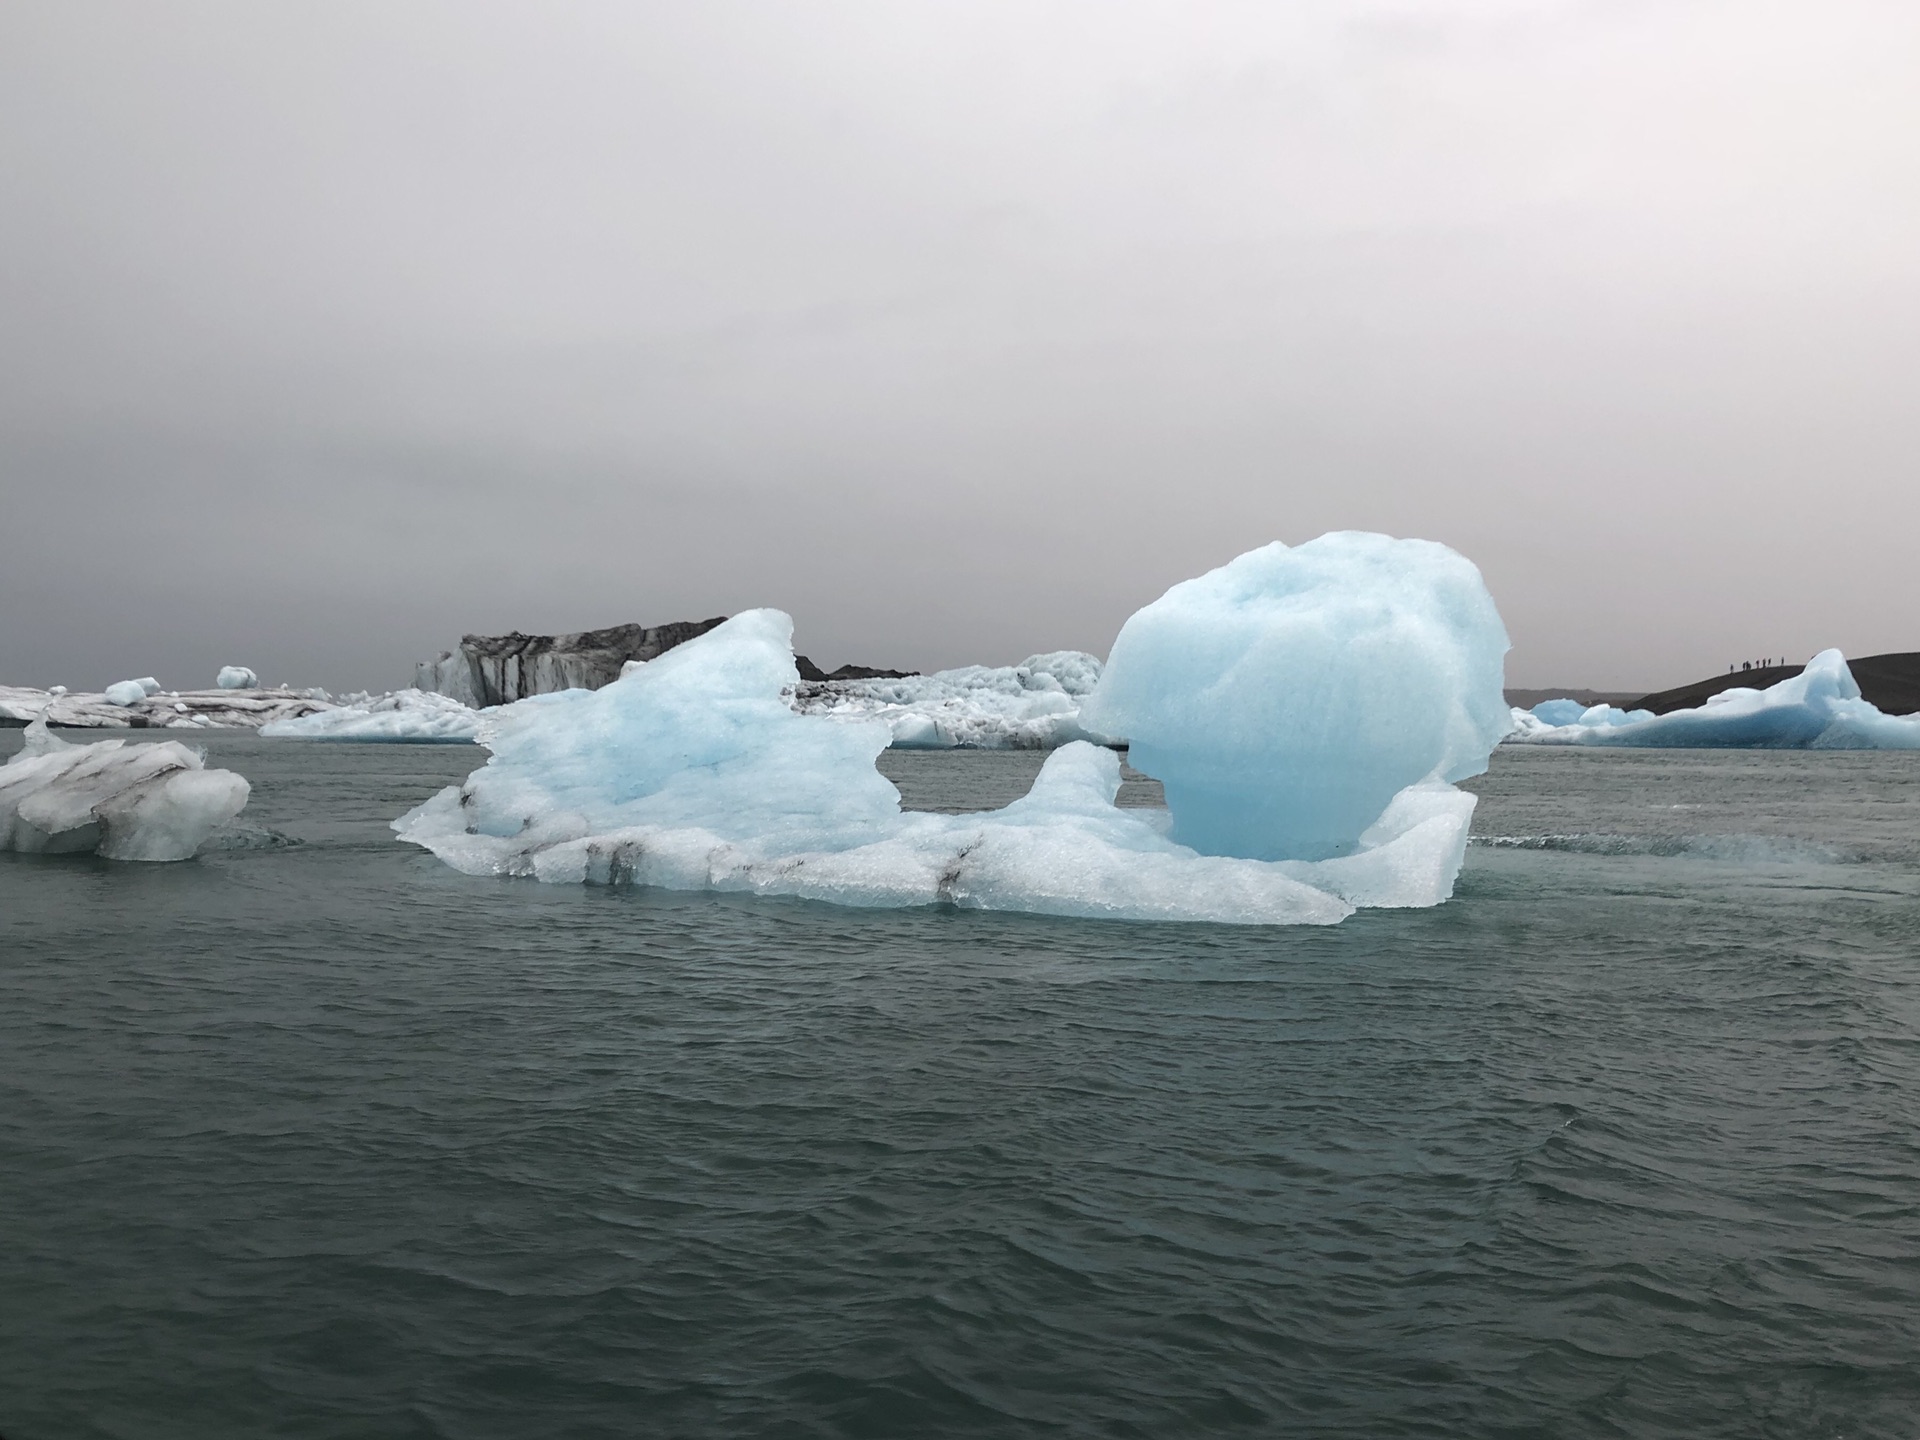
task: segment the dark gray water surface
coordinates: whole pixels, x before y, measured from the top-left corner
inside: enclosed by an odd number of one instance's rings
[[[1476,846],[1453,902],[1435,911],[1364,913],[1331,930],[1132,925],[943,911],[858,912],[803,902],[470,880],[391,840],[385,822],[482,758],[469,747],[337,746],[220,735],[209,752],[255,782],[244,845],[171,867],[0,855],[0,1433],[12,1440],[76,1437],[821,1435],[1914,1436],[1920,1405],[1920,756],[1503,750],[1482,782]],[[1021,793],[1039,757],[966,753],[886,757],[911,803],[961,809]]]

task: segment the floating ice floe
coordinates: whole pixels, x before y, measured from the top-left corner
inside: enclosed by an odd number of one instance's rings
[[[107,686],[103,694],[107,703],[123,708],[134,705],[159,693],[161,688],[157,679],[149,676],[140,679],[118,682]]]
[[[1594,707],[1566,719],[1576,701],[1547,701],[1530,711],[1514,709],[1511,742],[1524,744],[1669,748],[1920,749],[1920,715],[1889,716],[1864,699],[1840,651],[1831,648],[1815,657],[1801,673],[1765,689],[1732,688],[1710,697],[1704,706],[1655,715],[1647,711],[1624,712],[1608,707]]]
[[[34,853],[95,853],[114,860],[169,861],[187,859],[217,830],[240,812],[249,796],[248,781],[231,771],[206,769],[200,755],[175,741],[131,745],[120,739],[75,746],[51,736],[43,719],[28,725],[25,747],[0,767],[0,849]]]
[[[1075,650],[1032,656],[1013,667],[973,666],[907,677],[801,682],[794,692],[794,709],[839,720],[877,719],[888,725],[892,745],[901,748],[1009,748],[1050,749],[1073,740],[1093,738],[1078,723],[1079,706],[1100,678],[1101,663],[1097,657]]]
[[[250,668],[242,666],[226,665],[219,670],[216,680],[217,687],[222,690],[256,689],[259,685],[258,675]]]
[[[363,695],[346,697],[333,708],[263,724],[259,733],[269,738],[299,738],[352,741],[468,742],[477,738],[482,714],[453,698],[433,692],[403,690],[376,697]]]
[[[1174,590],[1131,620],[1088,704],[1103,728],[1136,726],[1136,763],[1166,782],[1171,812],[1118,808],[1119,757],[1082,740],[1052,751],[1028,795],[999,811],[965,815],[907,813],[873,761],[894,737],[887,721],[795,712],[791,619],[777,610],[748,611],[598,689],[542,694],[484,714],[479,739],[494,752],[485,766],[394,822],[397,833],[466,873],[798,896],[857,906],[951,905],[1075,916],[1265,924],[1336,923],[1360,907],[1433,906],[1448,897],[1463,858],[1474,800],[1449,782],[1478,771],[1509,722],[1499,694],[1506,635],[1475,568],[1444,546],[1343,533],[1294,549],[1273,545]],[[1226,775],[1246,781],[1237,802]]]
[[[0,722],[22,723],[44,718],[50,725],[85,728],[256,728],[276,718],[289,718],[331,708],[332,702],[323,690],[295,691],[287,688],[165,692],[155,683],[128,681],[111,687],[104,693],[70,693],[58,685],[47,690],[0,685]]]

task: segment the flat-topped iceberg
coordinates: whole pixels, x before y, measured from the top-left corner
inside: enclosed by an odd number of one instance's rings
[[[1547,701],[1530,711],[1514,710],[1511,742],[1525,744],[1669,748],[1920,749],[1920,715],[1889,716],[1864,699],[1840,650],[1829,649],[1816,656],[1800,673],[1765,689],[1737,687],[1718,692],[1702,706],[1656,715],[1646,711],[1596,713],[1601,706],[1567,719],[1571,701]]]
[[[878,719],[888,725],[892,745],[899,748],[1010,748],[1049,749],[1073,740],[1090,738],[1077,719],[1082,702],[1098,681],[1102,667],[1098,657],[1076,650],[1032,656],[1012,667],[969,666],[924,675],[802,683],[794,694],[797,711],[850,720]]]
[[[95,853],[114,860],[174,861],[188,858],[219,828],[239,813],[250,795],[247,780],[230,771],[206,769],[200,755],[175,741],[135,745],[119,739],[73,746],[50,735],[44,719],[27,726],[26,745],[0,768],[0,849],[32,853]]]
[[[130,680],[109,688],[116,693],[70,692],[58,686],[47,689],[0,686],[0,723],[22,723],[42,719],[55,726],[86,728],[255,728],[277,718],[289,718],[329,708],[332,703],[322,690],[293,691],[287,688],[170,692],[159,689],[157,683]]]
[[[493,752],[488,764],[394,822],[397,833],[466,873],[791,895],[869,907],[937,904],[1078,916],[1268,924],[1335,923],[1360,906],[1428,906],[1447,899],[1464,856],[1473,800],[1449,781],[1480,769],[1507,722],[1499,697],[1504,633],[1473,567],[1441,546],[1339,535],[1294,551],[1269,546],[1173,599],[1188,640],[1145,625],[1129,646],[1128,677],[1102,713],[1146,721],[1175,767],[1170,812],[1118,808],[1119,757],[1082,740],[1053,751],[1028,795],[999,811],[959,815],[907,813],[873,761],[894,737],[886,721],[795,712],[791,619],[777,610],[748,611],[598,689],[542,694],[482,715],[479,740]],[[1206,747],[1230,751],[1247,775],[1246,808],[1296,807],[1305,817],[1236,815]],[[1211,694],[1219,717],[1190,742],[1168,720],[1178,687],[1197,684]],[[1357,694],[1399,706],[1396,724],[1363,725],[1359,737],[1328,738],[1355,714]],[[1335,758],[1365,771],[1365,782],[1330,786],[1318,769]],[[1388,662],[1413,668],[1415,677],[1381,681],[1370,668]],[[1215,625],[1210,668],[1187,653]],[[1324,612],[1322,639],[1306,644],[1314,595]],[[1112,667],[1089,698],[1102,706]],[[1179,778],[1198,771],[1212,783],[1183,786]]]
[[[270,721],[260,727],[260,735],[271,738],[300,738],[345,741],[469,742],[478,736],[481,713],[450,697],[420,690],[402,690],[375,697],[364,695],[344,697],[335,707],[298,716]]]

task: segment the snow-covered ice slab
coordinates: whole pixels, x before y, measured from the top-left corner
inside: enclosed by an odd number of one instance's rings
[[[404,689],[377,697],[348,697],[334,708],[267,723],[259,731],[268,738],[300,738],[342,741],[471,742],[478,737],[482,714],[451,697],[431,692]]]
[[[1840,650],[1830,649],[1815,657],[1800,674],[1762,690],[1739,687],[1720,692],[1700,707],[1660,714],[1595,707],[1569,719],[1570,701],[1547,701],[1529,711],[1514,709],[1511,743],[1559,745],[1665,748],[1882,749],[1920,749],[1920,715],[1891,717],[1863,698]]]
[[[1429,906],[1447,899],[1464,856],[1474,799],[1448,782],[1478,769],[1508,722],[1499,695],[1504,634],[1473,568],[1442,547],[1368,537],[1328,537],[1340,542],[1305,556],[1305,578],[1273,552],[1229,577],[1239,614],[1214,616],[1233,642],[1214,645],[1212,678],[1164,647],[1136,646],[1127,690],[1109,712],[1148,720],[1162,737],[1179,737],[1148,704],[1178,684],[1208,683],[1225,722],[1211,744],[1238,741],[1251,780],[1246,803],[1314,806],[1314,856],[1225,854],[1181,839],[1182,813],[1118,808],[1119,757],[1082,740],[1053,751],[1028,795],[999,811],[964,816],[902,813],[898,793],[873,765],[894,736],[886,721],[798,713],[786,702],[796,683],[789,617],[773,609],[746,612],[598,690],[543,694],[482,715],[480,741],[494,752],[488,764],[395,822],[395,831],[466,873],[789,895],[859,906],[953,905],[1073,916],[1263,924],[1334,924],[1359,907]],[[1334,754],[1363,766],[1376,785],[1407,775],[1343,836],[1331,832],[1315,767]],[[1250,596],[1264,587],[1282,596],[1313,589],[1348,643],[1306,647],[1284,643],[1304,600],[1259,618]],[[1400,722],[1330,745],[1324,731],[1347,723],[1354,690],[1401,703]],[[1295,724],[1254,743],[1253,732],[1277,691],[1320,693],[1322,718],[1297,697],[1281,708]],[[1248,820],[1221,825],[1218,794],[1205,797],[1215,826],[1275,848]],[[1392,661],[1420,674],[1379,684],[1367,667]],[[1368,608],[1352,595],[1398,577]],[[1198,757],[1205,740],[1161,752]],[[1205,630],[1192,593],[1178,603]]]
[[[800,712],[853,720],[876,719],[888,724],[892,745],[898,748],[1005,748],[1048,749],[1076,740],[1091,738],[1078,722],[1079,707],[1100,678],[1101,661],[1086,652],[1064,651],[1030,657],[1014,667],[971,666],[916,676],[802,683],[796,691],[794,705]]]
[[[29,853],[95,853],[114,860],[171,861],[187,859],[218,829],[239,813],[249,797],[248,781],[231,771],[206,769],[200,756],[176,741],[131,745],[120,739],[73,746],[52,736],[41,719],[28,726],[25,747],[0,767],[0,848]]]

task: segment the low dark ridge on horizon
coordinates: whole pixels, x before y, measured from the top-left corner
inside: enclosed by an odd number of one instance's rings
[[[917,671],[864,666],[848,663],[831,672],[824,671],[806,655],[795,653],[795,664],[802,682],[823,683],[851,680],[911,678],[922,673]]]
[[[1898,652],[1847,660],[1848,665],[1864,698],[1888,715],[1904,715],[1920,711],[1920,652]],[[1712,696],[1734,687],[1765,688],[1801,674],[1804,665],[1776,666],[1733,671],[1660,692],[1644,695],[1621,708],[1649,710],[1658,715],[1678,710],[1700,707]]]

